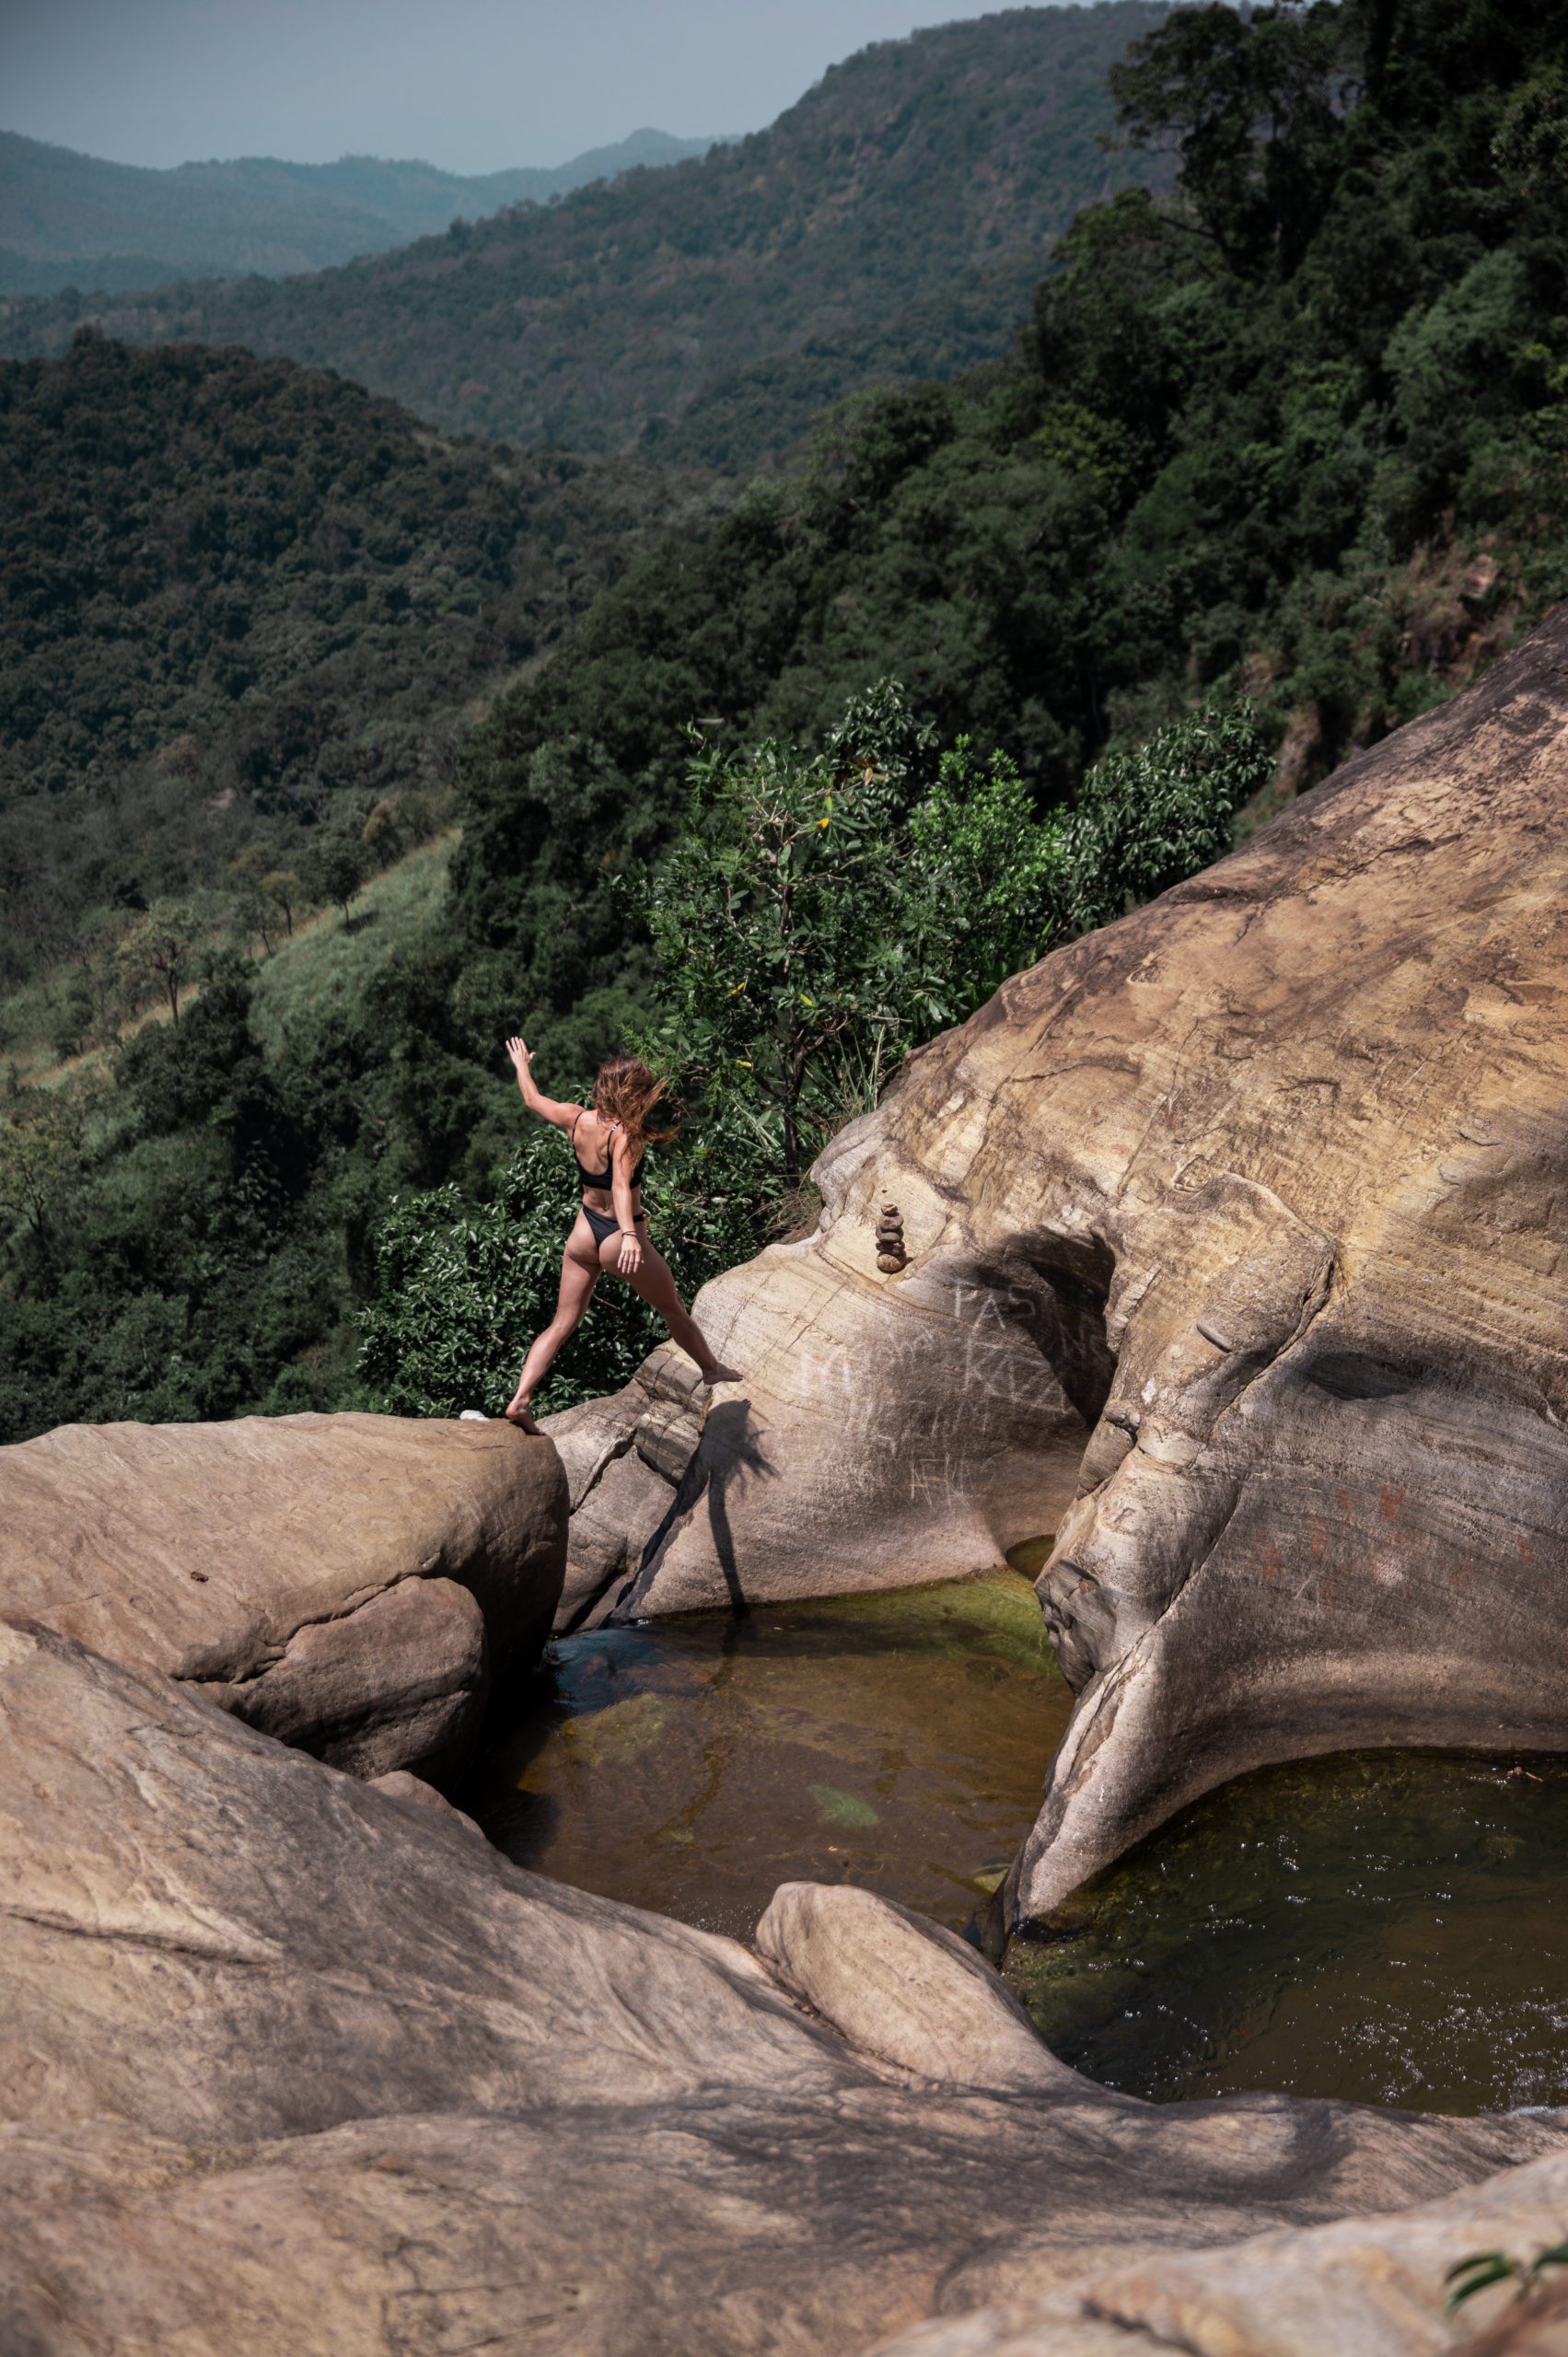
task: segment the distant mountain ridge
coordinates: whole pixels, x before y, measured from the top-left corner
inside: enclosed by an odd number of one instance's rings
[[[477,217],[525,202],[540,203],[633,168],[662,166],[702,156],[713,143],[645,128],[552,168],[519,168],[475,177],[447,172],[422,161],[347,156],[329,164],[305,165],[265,157],[197,162],[160,170],[115,163],[0,131],[0,292],[50,294],[70,286],[111,293],[156,286],[184,277],[251,273],[275,276],[318,270],[443,232],[456,216]]]
[[[84,317],[125,341],[230,343],[341,371],[447,430],[603,452],[644,443],[650,454],[734,469],[797,445],[821,409],[862,385],[945,376],[1005,351],[1057,238],[1083,205],[1131,182],[1167,185],[1171,163],[1162,155],[1106,151],[1114,122],[1107,69],[1168,13],[1161,0],[1098,0],[1098,6],[1016,8],[876,44],[834,67],[771,127],[693,160],[578,190],[554,207],[517,211],[308,278],[189,283],[139,297],[0,302],[0,352],[21,357],[58,353]]]

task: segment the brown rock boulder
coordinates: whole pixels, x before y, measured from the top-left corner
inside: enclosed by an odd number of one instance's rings
[[[1568,1638],[1557,1603],[1568,1573],[1568,1281],[1560,1219],[1568,1164],[1568,607],[1460,698],[1356,759],[1217,867],[1009,982],[972,1020],[912,1058],[889,1101],[840,1135],[815,1171],[827,1205],[817,1233],[719,1279],[702,1297],[702,1322],[747,1382],[713,1409],[682,1505],[618,1595],[631,1614],[923,1579],[988,1564],[1018,1541],[1056,1534],[1040,1593],[1079,1704],[1006,1905],[1012,1921],[1039,1916],[1175,1809],[1240,1770],[1286,1758],[1378,1743],[1547,1747],[1568,1745]],[[911,1264],[891,1276],[877,1269],[875,1225],[884,1199],[899,1203]]]
[[[563,1576],[567,1495],[555,1451],[504,1424],[451,1424],[361,1415],[304,1415],[207,1425],[67,1427],[0,1451],[0,1612],[38,1620],[118,1659],[161,1669],[203,1689],[248,1722],[363,1776],[405,1767],[447,1781],[467,1763],[493,1674],[531,1657],[546,1639]]]
[[[544,1418],[542,1427],[558,1450],[566,1472],[570,1506],[567,1566],[553,1625],[560,1633],[595,1625],[608,1608],[607,1600],[638,1570],[644,1554],[674,1508],[702,1434],[706,1396],[694,1364],[668,1344],[654,1352],[621,1392]]]
[[[1174,2250],[1453,2192],[1515,2161],[1568,2150],[1562,2117],[1443,2121],[1272,2099],[1161,2108],[1111,2097],[1065,2071],[1023,2091],[970,2083],[997,2063],[983,1968],[895,1911],[882,1924],[830,1893],[791,1950],[819,1991],[852,1990],[858,1959],[880,1975],[876,2037],[884,2038],[891,1966],[941,2078],[877,2059],[803,2007],[740,1945],[528,1875],[428,1805],[358,1782],[225,1716],[187,1688],[105,1661],[51,1631],[0,1626],[0,2003],[8,2056],[0,2095],[0,2341],[18,2357],[168,2349],[198,2357],[428,2357],[477,2347],[579,2357],[847,2357],[886,2333],[998,2297],[1031,2300],[1103,2251]]]
[[[1086,2082],[1048,2050],[1026,2012],[993,1970],[958,1935],[886,1898],[853,1886],[794,1883],[780,1886],[756,1929],[756,1949],[781,1984],[861,2050],[928,2078],[980,2087],[1083,2092]]]
[[[1150,2350],[1175,2349],[1195,2357],[1559,2357],[1568,2344],[1568,2303],[1547,2288],[1521,2302],[1516,2281],[1478,2294],[1452,2316],[1446,2311],[1448,2270],[1476,2253],[1500,2250],[1527,2264],[1541,2248],[1560,2243],[1568,2209],[1568,2155],[1555,2154],[1499,2173],[1481,2184],[1394,2213],[1264,2235],[1237,2245],[1121,2265],[1101,2263],[1035,2305],[1000,2308],[927,2327],[881,2344],[873,2357],[1146,2357]]]

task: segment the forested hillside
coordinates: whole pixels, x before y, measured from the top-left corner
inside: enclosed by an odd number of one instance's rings
[[[1272,721],[1290,791],[1448,691],[1568,586],[1568,15],[1547,0],[1456,6],[1448,0],[1352,0],[1299,11],[1188,7],[1112,78],[1130,133],[1184,154],[1173,204],[1131,191],[1080,217],[1040,290],[1016,357],[958,380],[877,396],[832,424],[808,472],[755,489],[703,545],[654,549],[598,605],[562,658],[496,707],[469,753],[467,831],[456,872],[468,936],[546,1002],[608,980],[623,952],[615,861],[657,852],[691,714],[721,717],[730,736],[819,730],[850,690],[884,668],[904,679],[923,714],[1015,756],[1044,805],[1063,796],[1106,739],[1135,739],[1202,691],[1251,692]]]
[[[351,155],[328,165],[300,165],[268,157],[191,163],[164,170],[125,166],[8,133],[0,133],[0,292],[42,294],[68,289],[122,292],[194,275],[254,273],[271,275],[316,270],[444,231],[458,216],[470,219],[525,203],[540,203],[634,168],[661,166],[703,154],[710,143],[645,130],[553,168],[522,168],[470,178],[421,163]]]
[[[1097,867],[1084,842],[1122,845],[1074,904],[1094,923],[1220,838],[1213,749],[1253,794],[1261,726],[1291,792],[1469,676],[1568,584],[1568,23],[1554,0],[1347,0],[1297,10],[1178,10],[1113,77],[1126,133],[1182,157],[1171,202],[1124,190],[1074,225],[1007,355],[957,378],[868,393],[819,424],[812,464],[755,487],[706,529],[653,530],[668,490],[641,479],[441,443],[354,389],[279,363],[87,345],[6,377],[31,490],[10,630],[29,655],[25,719],[37,749],[12,774],[35,813],[90,815],[113,853],[82,877],[145,978],[165,940],[137,846],[238,824],[304,827],[320,778],[356,810],[380,784],[381,726],[414,751],[499,662],[518,668],[457,760],[460,841],[431,842],[331,911],[258,958],[254,926],[167,991],[166,1017],[86,1062],[17,1076],[0,1124],[0,1207],[10,1225],[0,1303],[0,1429],[9,1437],[73,1414],[199,1415],[389,1397],[387,1351],[368,1391],[361,1332],[446,1349],[454,1299],[490,1351],[532,1319],[571,1175],[562,1158],[507,1166],[518,1118],[497,1044],[521,1027],[552,1093],[579,1089],[597,1054],[692,1003],[703,930],[693,876],[725,878],[784,841],[825,875],[859,824],[888,889],[840,896],[817,939],[822,993],[802,979],[788,1018],[836,1023],[855,977],[921,970],[877,931],[906,867],[947,842],[935,904],[972,940],[1011,847],[1039,829],[1037,877]],[[697,1142],[668,1199],[690,1276],[743,1248],[759,1217],[754,1107],[709,1118],[699,1054]],[[168,718],[185,695],[215,719],[196,757],[261,728],[253,774],[215,769],[194,787]],[[41,762],[86,691],[131,750],[95,780],[74,737],[42,794]],[[918,1026],[907,1002],[865,1017],[873,1052],[824,1099],[847,1110]],[[747,749],[767,730],[804,741],[756,766],[781,812],[759,852]],[[690,779],[691,720],[726,778],[731,841]],[[712,1036],[749,1008],[711,959],[699,1013]],[[902,676],[911,709],[876,697],[879,732],[841,715],[886,673]],[[532,659],[583,589],[605,585],[547,664]],[[256,672],[225,680],[230,596]],[[627,517],[645,526],[635,561],[615,579]],[[113,549],[94,535],[98,456]],[[47,826],[8,854],[25,874]]]
[[[137,299],[0,304],[0,349],[18,356],[58,350],[86,312],[117,338],[231,343],[340,369],[442,427],[583,449],[619,450],[645,436],[649,451],[735,467],[795,443],[824,403],[867,381],[945,376],[1004,349],[1058,236],[1081,205],[1135,178],[1167,179],[1163,158],[1107,155],[1098,141],[1112,124],[1106,68],[1165,13],[1153,0],[1101,0],[1096,6],[1018,9],[880,44],[835,67],[771,128],[694,161],[581,191],[555,207],[517,210],[316,278],[184,284]]]
[[[325,819],[363,821],[377,803],[402,804],[450,788],[459,716],[478,691],[549,649],[563,624],[611,580],[650,527],[709,512],[697,486],[636,461],[517,454],[475,442],[446,443],[353,384],[286,363],[189,346],[136,353],[87,331],[61,360],[0,366],[0,980],[14,980],[67,950],[88,915],[224,881],[241,854],[288,870]]]

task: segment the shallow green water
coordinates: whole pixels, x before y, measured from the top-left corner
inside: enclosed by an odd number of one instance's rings
[[[1376,1753],[1269,1770],[1213,1794],[1146,1842],[1074,1902],[1062,1936],[1014,1945],[1006,1969],[1056,2051],[1103,2083],[1163,2100],[1262,2088],[1457,2111],[1568,2101],[1568,1761]],[[886,1892],[959,1930],[969,1924],[1028,1829],[1070,1706],[1027,1581],[1006,1575],[937,1587],[670,1620],[569,1639],[552,1647],[545,1674],[517,1693],[464,1799],[494,1840],[525,1866],[710,1928],[746,1938],[781,1880],[847,1880]]]
[[[702,1614],[570,1638],[551,1647],[545,1678],[517,1700],[513,1722],[489,1747],[465,1802],[492,1840],[519,1863],[574,1884],[747,1938],[780,1881],[848,1880],[890,1894],[958,1929],[969,1922],[1028,1830],[1072,1700],[1049,1651],[1033,1591],[1022,1577],[998,1577],[731,1615]]]
[[[1104,2083],[1151,2097],[1200,2096],[1263,2088],[1457,2112],[1568,2102],[1568,1761],[1378,1752],[1268,1770],[1208,1796],[1132,1853],[1073,1904],[1071,1935],[1046,1944],[1015,1943],[1005,1968],[1055,2050]]]

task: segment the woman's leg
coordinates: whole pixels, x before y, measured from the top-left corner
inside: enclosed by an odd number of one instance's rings
[[[636,1272],[625,1281],[664,1318],[673,1341],[697,1363],[705,1384],[740,1380],[738,1371],[719,1362],[698,1326],[682,1303],[667,1262],[644,1235],[641,1264]],[[620,1273],[617,1264],[621,1240],[618,1236],[608,1237],[600,1251],[600,1266],[608,1272]]]
[[[600,1271],[592,1233],[586,1219],[579,1215],[569,1236],[563,1252],[557,1306],[553,1318],[531,1345],[524,1362],[514,1398],[503,1413],[527,1430],[537,1430],[531,1412],[531,1400],[562,1347],[579,1325]]]

